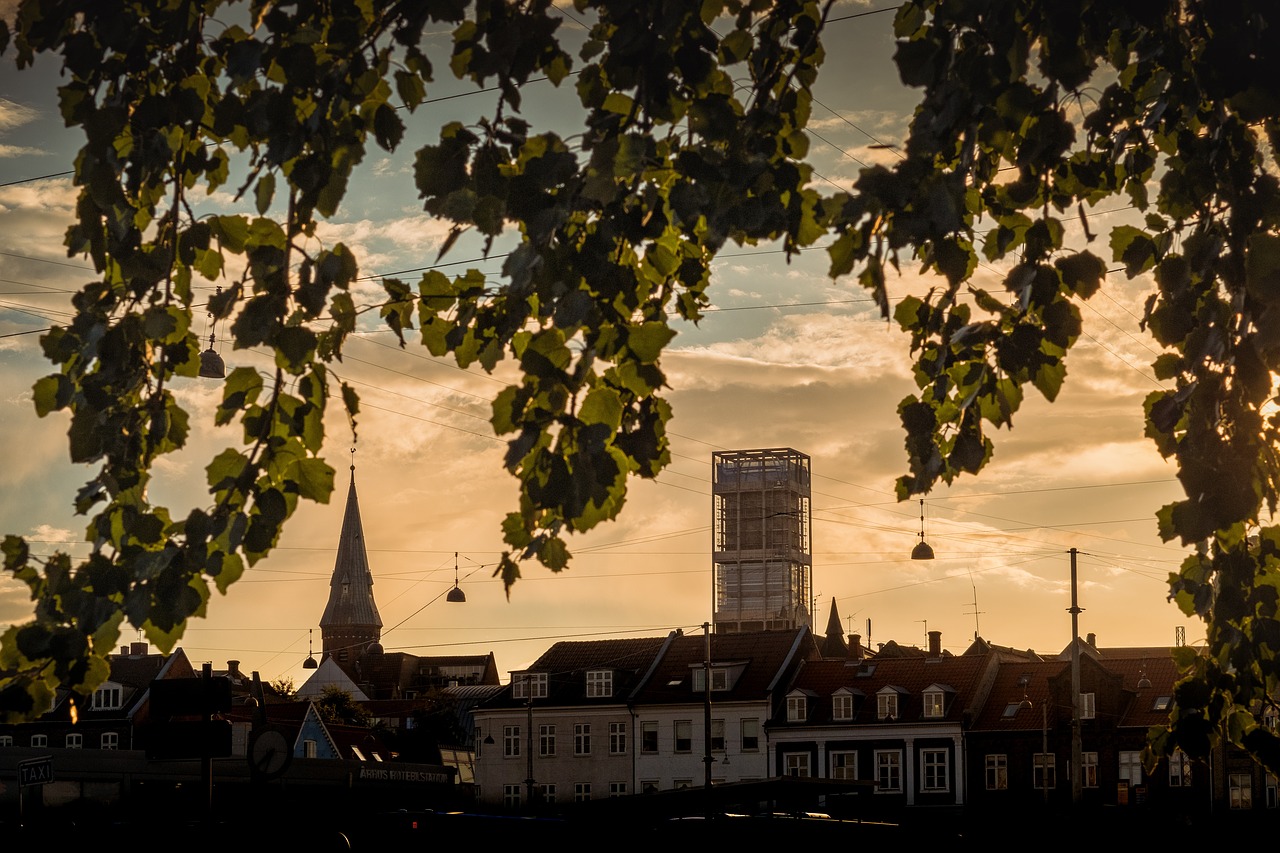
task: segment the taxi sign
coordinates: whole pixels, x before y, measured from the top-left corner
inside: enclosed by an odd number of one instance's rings
[[[54,781],[53,774],[52,755],[38,758],[25,760],[18,763],[19,784],[24,787],[29,786],[48,784]]]

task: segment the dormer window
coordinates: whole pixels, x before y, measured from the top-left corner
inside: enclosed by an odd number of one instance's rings
[[[713,692],[728,690],[728,671],[725,667],[711,668],[711,689]],[[705,692],[706,671],[704,666],[693,670],[692,686],[693,692]]]
[[[95,690],[91,704],[91,710],[119,710],[122,706],[122,687],[117,684],[108,683]]]
[[[877,694],[877,719],[882,720],[890,720],[899,718],[899,697],[897,692],[889,687]]]
[[[847,690],[840,690],[832,695],[832,719],[835,721],[850,721],[853,717],[853,695]]]
[[[521,672],[512,674],[513,699],[547,698],[548,685],[546,673],[539,673]]]
[[[954,696],[955,692],[954,688],[944,683],[933,683],[923,689],[922,694],[922,718],[927,719],[940,719],[945,718],[949,704],[949,696]]]
[[[613,696],[613,670],[591,670],[586,673],[586,697],[591,698],[608,698]]]
[[[787,722],[803,722],[807,720],[807,697],[802,694],[794,694],[787,697]]]

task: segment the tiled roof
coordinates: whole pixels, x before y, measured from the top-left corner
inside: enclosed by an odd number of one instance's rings
[[[1080,658],[1082,667],[1096,667],[1113,677],[1119,677],[1122,689],[1131,697],[1120,711],[1119,726],[1144,728],[1168,721],[1168,709],[1157,707],[1157,698],[1170,696],[1179,675],[1167,648],[1139,648],[1129,649],[1109,649],[1110,654]],[[1066,676],[1071,664],[1068,660],[1054,659],[1041,662],[1003,662],[986,704],[972,728],[980,730],[1040,730],[1044,724],[1044,709],[1051,701],[1050,682]],[[1004,713],[1020,703],[1025,696],[1031,707],[1021,707],[1008,716]],[[1050,706],[1049,718],[1052,726],[1055,713]]]
[[[713,666],[725,664],[746,664],[731,690],[716,692],[715,697],[721,701],[763,698],[771,686],[781,689],[785,684],[773,685],[784,663],[818,657],[818,649],[812,633],[805,627],[796,631],[774,631],[716,634],[711,637],[711,659]],[[692,693],[692,670],[706,660],[706,637],[697,635],[677,636],[651,677],[635,698],[636,704],[658,704],[668,702],[688,702]]]
[[[665,637],[647,637],[577,642],[569,641],[554,644],[528,668],[527,672],[547,674],[547,696],[537,701],[551,704],[617,703],[628,694],[650,669],[653,661],[669,638]],[[585,684],[587,670],[605,670],[613,671],[612,696],[587,699]],[[512,699],[512,691],[509,685],[483,704],[487,706],[523,705],[524,699]]]
[[[806,725],[832,723],[831,695],[841,688],[846,688],[864,697],[854,703],[852,722],[856,724],[878,724],[876,693],[887,688],[896,688],[900,693],[897,723],[918,721],[923,717],[923,691],[930,686],[942,686],[949,694],[944,706],[944,717],[930,722],[960,721],[982,687],[983,677],[994,664],[990,656],[946,656],[938,658],[881,658],[859,665],[853,661],[817,660],[807,662],[797,674],[788,692],[801,690],[812,696]],[[774,722],[779,725],[787,725],[784,717]]]
[[[1002,662],[986,703],[973,724],[972,729],[1027,730],[1038,730],[1042,728],[1042,708],[1050,698],[1049,680],[1070,666],[1067,662],[1054,659],[1045,661]],[[1022,707],[1009,717],[1004,716],[1006,709],[1021,702],[1024,698],[1030,703],[1030,707]]]

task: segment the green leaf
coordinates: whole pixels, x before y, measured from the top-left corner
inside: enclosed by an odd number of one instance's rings
[[[290,479],[295,482],[300,496],[309,500],[324,504],[328,502],[334,488],[335,470],[320,459],[311,457],[305,457],[296,461],[292,467]]]
[[[635,326],[630,326],[627,331],[627,348],[642,364],[652,364],[657,362],[663,349],[677,333],[664,322],[652,321]]]

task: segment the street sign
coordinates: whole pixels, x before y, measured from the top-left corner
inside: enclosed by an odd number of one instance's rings
[[[52,755],[21,761],[17,765],[20,787],[24,787],[47,784],[53,782],[53,770]]]

